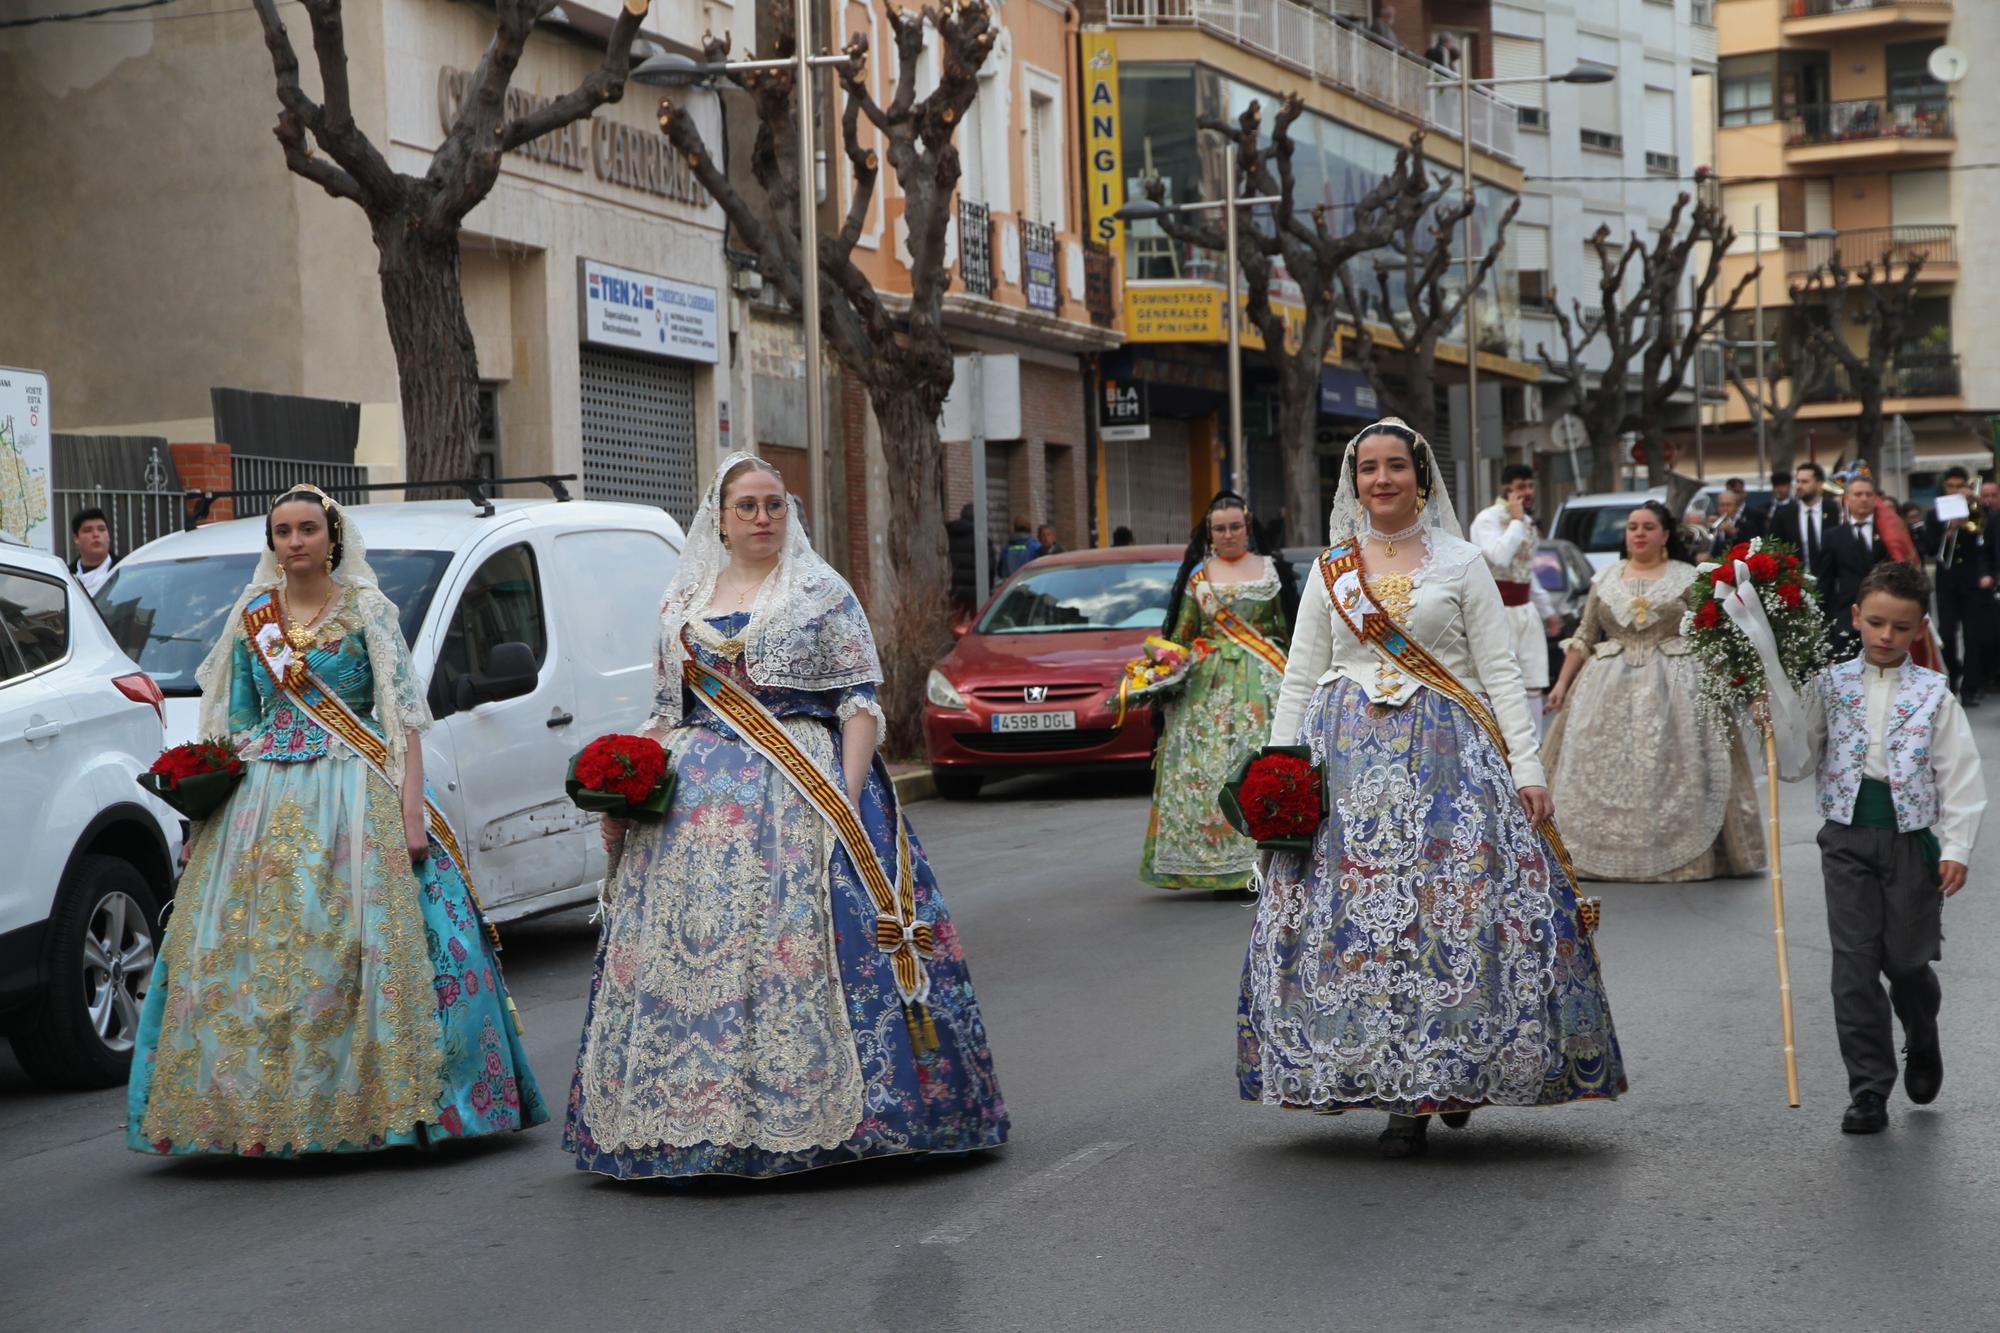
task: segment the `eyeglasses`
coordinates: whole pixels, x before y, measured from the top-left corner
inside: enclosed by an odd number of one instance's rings
[[[751,498],[745,498],[732,503],[729,507],[737,516],[745,521],[754,521],[761,510],[764,515],[775,521],[784,517],[789,510],[789,503],[786,497],[772,497],[760,502]]]
[[[1247,530],[1247,525],[1241,521],[1227,524],[1211,524],[1211,534],[1218,537],[1244,534]]]

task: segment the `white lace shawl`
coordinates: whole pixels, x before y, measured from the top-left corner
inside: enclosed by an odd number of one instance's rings
[[[342,548],[341,562],[331,576],[344,595],[351,590],[362,623],[374,682],[374,718],[390,748],[390,777],[400,788],[408,737],[422,735],[432,725],[432,716],[416,682],[410,655],[402,635],[398,610],[384,594],[368,561],[366,543],[348,511],[335,501],[327,506],[339,519]],[[200,738],[231,738],[229,722],[234,646],[245,639],[242,613],[258,595],[280,589],[286,581],[267,542],[251,578],[226,619],[221,636],[196,672],[201,693]]]
[[[878,684],[883,677],[876,646],[865,614],[848,583],[812,550],[796,510],[790,517],[779,562],[762,585],[742,635],[742,659],[749,678],[758,685],[829,693],[863,683]],[[675,576],[664,597],[656,671],[655,708],[648,726],[657,730],[677,726],[683,714],[682,673],[687,654],[681,632],[709,607],[719,577],[732,558],[721,538],[721,493],[724,477],[752,456],[736,451],[721,462],[690,525]]]
[[[1338,475],[1339,483],[1329,512],[1329,544],[1338,545],[1363,533],[1367,522],[1366,511],[1359,499],[1354,479],[1354,456],[1359,441],[1386,424],[1411,430],[1400,418],[1390,417],[1369,425],[1351,437],[1344,451]],[[1416,436],[1415,455],[1427,468],[1432,486],[1418,517],[1426,532],[1440,531],[1453,538],[1463,538],[1464,534],[1455,511],[1443,473],[1426,438],[1412,431]]]

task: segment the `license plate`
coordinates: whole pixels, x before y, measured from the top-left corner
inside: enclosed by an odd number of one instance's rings
[[[1074,730],[1076,726],[1076,713],[1072,710],[1058,711],[1016,712],[994,714],[991,720],[992,732],[1026,732]]]

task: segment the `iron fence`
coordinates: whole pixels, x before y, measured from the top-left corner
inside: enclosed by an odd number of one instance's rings
[[[1868,98],[1803,105],[1788,123],[1787,146],[1802,147],[1890,139],[1945,139],[1953,137],[1954,131],[1949,99],[1941,95],[1898,99]]]
[[[995,289],[991,215],[986,204],[961,199],[959,206],[959,268],[962,285],[969,294],[984,297],[991,297]]]
[[[316,486],[344,503],[360,503],[366,500],[366,494],[356,489],[369,483],[365,465],[249,455],[234,452],[232,456],[232,490],[255,497],[275,498],[302,483]],[[238,503],[239,515],[247,511]]]
[[[1844,14],[1896,6],[1906,0],[1793,0],[1794,7],[1786,17],[1805,18]],[[1923,0],[1925,4],[1948,7],[1951,0]]]
[[[1951,225],[1906,224],[1886,227],[1842,230],[1833,238],[1813,238],[1785,242],[1787,275],[1799,276],[1821,269],[1836,252],[1844,268],[1857,269],[1864,265],[1886,265],[1893,269],[1920,257],[1927,266],[1957,263],[1955,227]]]
[[[113,552],[121,557],[160,536],[180,530],[185,506],[181,492],[109,488],[96,485],[78,488],[53,488],[58,554],[73,565],[77,557],[71,533],[71,517],[86,509],[103,510],[110,528]]]

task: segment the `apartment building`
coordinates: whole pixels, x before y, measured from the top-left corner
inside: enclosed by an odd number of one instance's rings
[[[1915,306],[1888,372],[1884,481],[1892,492],[1926,497],[1943,467],[1960,464],[1991,473],[1994,455],[1989,415],[2000,411],[2000,279],[1975,259],[2000,237],[2000,183],[1976,165],[1991,161],[2000,89],[1987,66],[2000,51],[2000,7],[1983,0],[1720,0],[1716,12],[1719,42],[1717,160],[1724,206],[1742,236],[1729,260],[1732,278],[1761,264],[1768,370],[1779,402],[1790,399],[1791,348],[1799,321],[1825,322],[1826,303],[1793,299],[1801,281],[1836,250],[1847,267],[1890,264],[1899,275],[1911,255],[1924,258]],[[1854,457],[1858,404],[1847,376],[1837,373],[1800,407],[1793,443],[1797,457],[1830,465]],[[1714,420],[1711,475],[1719,462],[1745,473],[1759,465],[1757,433],[1745,403],[1733,395]],[[1732,318],[1733,354],[1749,375],[1754,318],[1747,311]],[[1866,329],[1851,312],[1841,334],[1852,346],[1865,347]],[[1834,233],[1830,238],[1749,234],[1758,222],[1770,233]],[[1932,59],[1946,45],[1967,57],[1961,64]],[[1766,431],[1765,453],[1780,454],[1783,446]]]
[[[1521,212],[1512,233],[1524,352],[1533,361],[1544,345],[1560,363],[1565,349],[1553,311],[1597,306],[1602,273],[1591,235],[1606,227],[1614,249],[1635,235],[1652,239],[1666,221],[1679,193],[1693,191],[1692,175],[1712,151],[1714,76],[1717,64],[1716,0],[1497,0],[1492,9],[1494,72],[1499,77],[1526,80],[1583,67],[1609,71],[1614,81],[1589,85],[1509,83],[1498,90],[1518,106],[1517,158],[1527,175]],[[1567,406],[1560,388],[1544,388],[1539,421],[1518,423],[1510,433],[1509,444],[1545,460],[1544,477],[1558,495],[1575,485],[1570,458],[1551,436],[1548,423]],[[1601,371],[1606,350],[1601,340],[1583,351],[1585,369]]]
[[[1082,8],[1086,164],[1092,236],[1112,250],[1123,279],[1120,350],[1102,358],[1099,397],[1121,407],[1118,427],[1102,445],[1099,475],[1100,531],[1129,526],[1140,540],[1179,541],[1225,476],[1227,413],[1226,275],[1219,253],[1178,245],[1153,223],[1121,224],[1112,213],[1158,179],[1173,202],[1222,199],[1229,156],[1224,140],[1197,127],[1204,116],[1235,118],[1253,99],[1272,112],[1286,93],[1298,92],[1309,108],[1294,129],[1302,208],[1326,203],[1336,217],[1392,167],[1396,151],[1416,129],[1425,130],[1434,172],[1456,174],[1461,156],[1459,93],[1431,85],[1448,75],[1422,57],[1447,32],[1477,78],[1493,73],[1492,10],[1486,0],[1385,3],[1357,0],[1309,5],[1277,0],[1086,0]],[[1478,300],[1487,466],[1497,456],[1502,412],[1519,415],[1538,372],[1522,361],[1511,246]],[[1508,101],[1475,91],[1472,122],[1476,192],[1475,242],[1483,249],[1499,215],[1523,189],[1518,112]],[[1285,503],[1271,401],[1276,391],[1253,333],[1245,329],[1244,423],[1252,500],[1271,516]],[[1367,379],[1336,348],[1322,374],[1319,446],[1328,494],[1341,447],[1354,427],[1381,414]],[[1440,379],[1463,378],[1463,333],[1440,349]],[[1472,460],[1459,457],[1449,431],[1434,442],[1463,487]],[[1277,305],[1298,299],[1280,284]]]

